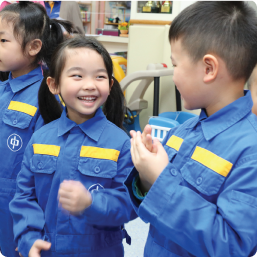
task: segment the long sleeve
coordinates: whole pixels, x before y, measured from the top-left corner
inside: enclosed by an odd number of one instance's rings
[[[13,228],[15,241],[18,245],[18,250],[24,257],[28,256],[30,249],[34,243],[38,239],[43,239],[43,230],[45,222],[44,217],[43,211],[38,204],[36,199],[34,178],[33,174],[30,169],[30,161],[32,157],[33,153],[32,145],[30,141],[25,151],[20,173],[18,174],[17,181],[17,186],[16,193],[14,197],[9,206],[10,210],[13,220]]]
[[[160,175],[139,207],[138,214],[145,222],[149,222],[170,239],[191,253],[196,256],[232,256],[243,257],[248,256],[256,244],[257,238],[257,229],[256,225],[257,215],[257,189],[256,185],[257,181],[256,175],[257,159],[257,155],[252,155],[242,160],[240,165],[233,170],[217,200],[217,205],[213,204],[202,197],[195,191],[187,187],[183,186],[184,182],[183,178],[174,165],[169,164]],[[236,179],[240,177],[240,180]]]
[[[104,190],[94,191],[92,194],[92,204],[89,208],[85,210],[84,214],[87,218],[87,221],[93,224],[101,225],[114,226],[118,226],[123,224],[135,218],[136,218],[136,214],[130,202],[129,197],[123,185],[123,182],[128,174],[131,170],[133,166],[130,153],[130,143],[128,139],[124,145],[119,157],[117,165],[118,168],[117,175],[113,178],[112,187]]]

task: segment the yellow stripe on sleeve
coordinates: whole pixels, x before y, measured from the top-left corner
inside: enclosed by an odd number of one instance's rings
[[[226,177],[232,168],[233,164],[228,161],[205,149],[198,146],[197,146],[191,158],[196,161],[200,163],[214,171],[219,174],[225,177]]]
[[[58,157],[60,150],[60,146],[53,145],[39,144],[33,144],[34,155],[35,154],[50,155]]]
[[[11,101],[8,108],[9,110],[13,110],[25,113],[33,117],[35,114],[37,110],[37,108],[31,105],[24,103],[16,101]]]
[[[95,147],[87,146],[82,146],[80,154],[80,157],[87,157],[91,158],[102,159],[111,160],[117,162],[120,152],[120,151],[113,149],[108,149]]]
[[[166,145],[170,147],[175,149],[175,150],[179,151],[180,148],[183,142],[183,139],[174,135],[172,135],[167,142]]]

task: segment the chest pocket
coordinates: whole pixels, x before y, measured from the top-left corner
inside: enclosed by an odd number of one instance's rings
[[[205,149],[197,146],[191,158],[181,169],[181,174],[185,180],[199,191],[204,194],[208,196],[217,194],[226,177],[232,168],[233,164],[228,161]]]
[[[31,122],[31,121],[35,114],[37,110],[37,108],[31,105],[24,103],[15,101],[11,101],[3,117],[3,122],[8,125],[22,129],[28,128]]]
[[[89,175],[87,176],[106,178],[113,178],[117,173],[117,163],[120,151],[113,149],[109,149],[94,147],[86,146],[82,146],[80,154],[80,158],[79,162],[78,169],[83,175]]]
[[[171,162],[172,162],[180,148],[181,144],[182,146],[183,140],[183,139],[174,135],[172,135],[167,142],[165,146],[164,144],[164,149],[165,149],[168,155],[170,163]]]
[[[51,174],[56,170],[57,160],[60,150],[60,146],[51,145],[39,144],[33,144],[33,146],[34,154],[32,158],[30,167],[32,172],[38,173]]]

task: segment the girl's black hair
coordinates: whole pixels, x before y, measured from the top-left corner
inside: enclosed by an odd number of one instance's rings
[[[8,79],[9,77],[9,72],[4,72],[0,71],[0,81],[4,81]]]
[[[41,4],[25,1],[21,1],[18,3],[14,3],[3,8],[0,12],[0,18],[8,23],[12,22],[13,26],[14,35],[17,40],[21,41],[21,47],[25,54],[26,47],[29,42],[35,39],[40,39],[42,42],[42,47],[40,51],[36,57],[35,63],[42,61],[48,66],[53,52],[57,45],[62,42],[64,38],[62,29],[60,24],[65,28],[68,33],[76,32],[71,22],[63,20],[58,20],[50,19],[47,14],[45,8]]]
[[[59,118],[61,115],[62,109],[59,104],[54,95],[49,91],[46,81],[47,76],[51,77],[55,80],[55,84],[59,86],[61,74],[64,68],[66,60],[66,56],[65,49],[87,48],[91,49],[95,51],[100,54],[103,59],[107,72],[109,80],[109,85],[111,85],[113,78],[114,83],[111,89],[110,94],[107,99],[103,107],[103,111],[109,121],[113,122],[116,125],[121,128],[123,123],[125,98],[122,91],[118,81],[112,76],[113,71],[113,67],[112,60],[109,54],[102,44],[92,37],[76,36],[75,37],[67,40],[60,44],[55,51],[52,56],[51,62],[49,66],[49,70],[44,72],[45,77],[41,84],[38,97],[39,99],[39,109],[42,116],[45,122],[48,123],[54,120]]]

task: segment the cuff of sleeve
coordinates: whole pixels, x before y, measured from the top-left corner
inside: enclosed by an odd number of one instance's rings
[[[22,235],[22,236],[18,243],[18,252],[22,254],[23,257],[27,257],[31,248],[36,240],[41,239],[43,240],[43,237],[41,232],[37,231],[31,231],[26,234]]]
[[[147,194],[147,192],[144,193],[144,196],[139,188],[139,175],[138,175],[134,177],[132,183],[132,189],[134,196],[138,199],[142,201],[145,197]]]
[[[137,171],[135,167],[134,167],[128,175],[125,181],[124,180],[124,185],[130,197],[130,201],[133,207],[137,214],[138,214],[138,210],[140,203],[141,205],[141,200],[140,200],[134,195],[133,190],[133,181],[135,177],[139,176]]]
[[[150,222],[154,227],[159,215],[163,208],[167,205],[169,201],[176,189],[182,181],[182,177],[173,164],[169,163],[162,172],[152,186],[143,201],[139,208],[139,213],[140,218],[146,222]]]

